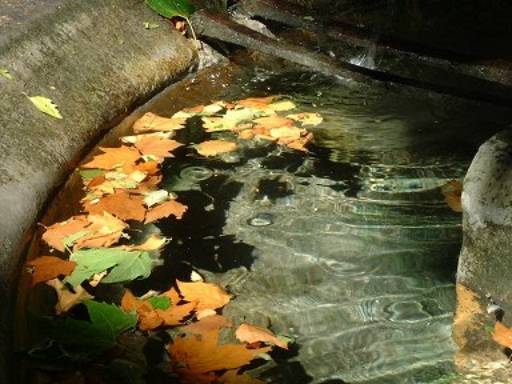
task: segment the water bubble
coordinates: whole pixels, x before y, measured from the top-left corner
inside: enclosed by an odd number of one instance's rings
[[[257,227],[267,226],[273,224],[273,215],[268,213],[259,213],[247,221],[248,224],[252,226]]]

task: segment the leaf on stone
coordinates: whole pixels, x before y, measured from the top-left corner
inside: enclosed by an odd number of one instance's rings
[[[218,345],[218,332],[209,332],[198,336],[177,337],[172,344],[168,345],[168,350],[171,356],[172,361],[176,364],[175,369],[179,376],[192,376],[220,370],[238,368],[248,364],[262,354],[271,351],[270,347],[251,349],[247,349],[243,344],[230,344]]]
[[[303,126],[308,125],[314,126],[318,125],[323,122],[323,118],[320,114],[316,113],[304,112],[303,113],[291,114],[286,116],[287,118],[300,122]]]
[[[172,18],[176,16],[185,17],[189,16],[195,12],[195,8],[193,4],[187,0],[146,0],[146,4],[154,11],[163,16],[167,18]]]
[[[169,118],[159,116],[151,112],[145,114],[134,123],[133,128],[134,132],[137,133],[158,132],[161,131],[173,131],[185,128],[186,118],[181,117]]]
[[[135,143],[136,148],[145,156],[149,156],[158,158],[175,157],[171,152],[183,145],[176,141],[163,138],[155,137],[146,137]]]
[[[124,166],[133,165],[141,158],[140,152],[135,148],[127,146],[122,146],[117,148],[112,148],[100,147],[100,149],[103,153],[94,156],[92,160],[82,165],[81,168],[93,168],[109,170]]]
[[[222,384],[266,384],[263,381],[253,378],[247,374],[241,373],[237,370],[227,370],[223,375],[218,378],[218,382]]]
[[[42,256],[28,262],[27,261],[27,266],[31,268],[31,282],[32,286],[45,281],[51,280],[60,276],[67,276],[71,274],[76,265],[74,262],[65,260],[54,256]]]
[[[93,298],[82,286],[78,285],[74,288],[74,291],[71,291],[62,281],[57,278],[45,282],[46,284],[53,288],[57,295],[57,302],[55,306],[55,310],[57,315],[59,315],[68,311],[73,307],[85,301]]]
[[[222,307],[230,301],[231,295],[215,284],[200,282],[182,282],[178,280],[177,283],[179,291],[185,300],[191,302],[198,301],[197,310],[210,309],[217,309]]]
[[[61,119],[63,118],[58,109],[57,105],[50,99],[43,96],[27,96],[29,99],[38,110],[48,115],[57,119]]]
[[[188,207],[174,200],[170,200],[152,208],[148,210],[146,216],[145,223],[151,223],[160,219],[168,217],[172,215],[177,219],[180,220],[188,209]]]
[[[8,70],[4,68],[0,68],[0,76],[3,77],[8,80],[13,80],[13,76],[10,74],[9,70]]]
[[[441,191],[444,197],[445,197],[445,201],[452,210],[459,213],[462,212],[461,195],[462,195],[463,187],[461,182],[457,180],[452,180],[447,183],[441,187]]]
[[[244,342],[250,344],[261,342],[267,344],[275,345],[281,348],[288,350],[288,343],[280,339],[268,330],[263,328],[243,323],[245,324],[240,325],[236,331],[236,337],[239,341]]]
[[[72,217],[64,222],[56,223],[47,228],[42,236],[42,240],[46,242],[49,246],[61,252],[65,252],[65,246],[64,239],[78,232],[83,230],[89,223],[85,215]]]
[[[200,155],[208,157],[209,156],[215,156],[219,154],[235,151],[238,147],[236,143],[228,141],[222,140],[208,140],[210,141],[205,141],[195,146],[195,148]]]
[[[503,323],[498,321],[496,323],[492,334],[493,340],[502,346],[506,348],[512,349],[512,329],[507,327]]]
[[[128,220],[143,221],[146,213],[146,209],[144,206],[144,200],[142,196],[131,194],[124,191],[120,191],[102,198],[97,201],[92,202],[86,201],[84,204],[84,210],[92,214],[102,215],[105,211],[124,221]]]
[[[221,328],[231,328],[232,324],[229,320],[224,317],[220,315],[215,314],[210,316],[205,317],[196,322],[187,325],[181,328],[180,331],[187,333],[200,335],[206,333],[214,331],[218,333]]]

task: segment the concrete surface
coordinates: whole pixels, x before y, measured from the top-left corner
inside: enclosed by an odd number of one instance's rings
[[[11,383],[8,368],[12,368],[13,355],[10,351],[12,316],[17,277],[21,268],[23,251],[34,223],[45,203],[91,143],[135,106],[141,103],[170,83],[184,75],[195,63],[196,54],[191,44],[138,0],[42,0],[37,2],[24,0],[5,0],[0,3],[0,67],[9,70],[14,79],[10,80],[0,77],[0,300],[2,307],[0,314],[0,383]],[[39,112],[24,94],[31,96],[39,95],[50,97],[59,107],[64,119],[58,120]],[[147,21],[160,23],[159,29],[145,30],[142,24]]]

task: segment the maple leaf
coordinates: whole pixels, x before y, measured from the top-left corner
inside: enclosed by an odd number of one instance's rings
[[[167,118],[159,116],[151,112],[145,114],[134,123],[133,128],[134,132],[137,133],[153,132],[162,131],[173,131],[181,129],[185,127],[186,118],[179,117]]]
[[[59,315],[68,311],[73,307],[81,303],[86,300],[94,298],[81,286],[77,285],[74,289],[74,293],[59,279],[55,278],[46,282],[46,284],[52,287],[55,291],[57,295],[57,302],[55,306],[56,313]]]
[[[280,128],[284,127],[291,126],[293,125],[294,121],[291,119],[284,118],[277,115],[271,115],[273,116],[264,117],[256,119],[253,121],[258,124],[257,125],[256,127],[262,127],[266,129]]]
[[[180,292],[184,299],[190,302],[198,301],[197,310],[210,309],[215,309],[220,308],[227,304],[230,301],[231,297],[228,293],[218,286],[212,283],[196,282],[182,282],[177,279],[177,285]]]
[[[238,370],[227,370],[223,375],[218,378],[218,382],[224,384],[266,384],[262,380],[255,379],[250,376],[246,374],[242,374],[238,373]]]
[[[170,200],[148,210],[146,216],[145,223],[151,223],[159,219],[168,217],[172,215],[176,217],[176,219],[180,220],[188,209],[188,207],[174,200]]]
[[[208,157],[209,156],[215,156],[223,153],[235,151],[238,147],[236,143],[228,141],[222,140],[208,140],[210,141],[205,141],[195,146],[195,148],[200,155]]]
[[[271,332],[266,329],[243,323],[245,324],[240,325],[236,331],[236,336],[239,341],[248,343],[249,344],[260,342],[275,345],[281,348],[288,350],[288,343],[280,339]]]
[[[497,321],[495,325],[495,327],[492,334],[493,340],[502,346],[507,348],[512,349],[512,329],[507,327],[501,322]]]
[[[265,107],[271,103],[278,96],[269,96],[265,97],[258,97],[248,98],[236,101],[235,103],[237,106],[258,108]]]
[[[143,221],[145,216],[146,210],[144,206],[144,201],[142,196],[134,195],[124,191],[120,191],[102,198],[97,202],[84,202],[84,210],[92,214],[97,214],[102,215],[105,211],[117,217],[122,220],[130,220]]]
[[[61,252],[64,252],[67,245],[64,243],[64,239],[84,229],[89,223],[85,215],[79,216],[74,216],[67,220],[63,222],[56,223],[47,228],[42,236],[42,240],[46,242],[50,246],[55,249]]]
[[[286,116],[287,118],[300,122],[303,126],[308,125],[314,126],[318,125],[323,122],[323,118],[320,114],[316,113],[311,113],[306,112],[302,113],[292,114]]]
[[[72,273],[76,265],[76,263],[52,256],[42,256],[30,261],[26,265],[32,269],[31,276],[31,282],[32,286],[61,276],[66,276]]]
[[[123,232],[128,226],[127,224],[113,216],[107,212],[103,212],[103,215],[88,215],[87,219],[90,224],[83,230],[84,234],[83,236],[79,236],[74,242],[74,249],[87,248],[93,248],[108,247],[111,245],[117,243],[123,234]],[[72,243],[71,239],[67,238],[67,244]]]
[[[189,324],[179,329],[183,332],[192,334],[196,334],[200,335],[208,332],[217,331],[217,332],[222,328],[228,328],[232,327],[232,323],[224,317],[220,315],[215,314],[210,316],[205,317],[196,322]]]
[[[165,138],[155,137],[146,137],[135,143],[136,148],[145,156],[151,156],[159,158],[174,157],[170,152],[183,145],[174,140],[170,140]]]
[[[108,148],[102,147],[98,148],[104,153],[97,155],[95,155],[92,160],[82,165],[81,168],[93,168],[110,170],[127,165],[131,165],[136,163],[140,159],[141,155],[139,151],[135,148],[126,146],[122,146],[117,148]]]
[[[284,138],[289,140],[292,141],[299,139],[301,136],[302,130],[296,127],[292,126],[289,126],[285,127],[270,129],[270,136],[277,139],[282,139]]]
[[[208,332],[198,336],[178,337],[167,347],[173,361],[177,365],[175,369],[179,375],[189,376],[187,375],[201,374],[219,370],[239,368],[249,363],[260,355],[271,351],[270,347],[247,349],[243,344],[230,344],[218,345],[218,332]]]
[[[122,143],[131,144],[135,144],[143,139],[153,137],[165,139],[168,139],[173,137],[175,133],[174,131],[171,131],[167,132],[158,132],[143,134],[138,135],[124,136],[120,138]]]
[[[463,189],[462,183],[457,180],[452,180],[446,184],[441,187],[441,191],[445,198],[445,201],[451,209],[455,212],[462,212],[461,196]]]

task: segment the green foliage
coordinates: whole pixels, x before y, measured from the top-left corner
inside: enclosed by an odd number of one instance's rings
[[[108,275],[101,281],[105,283],[113,283],[129,281],[139,278],[146,278],[150,275],[153,261],[148,252],[142,251],[128,251],[117,248],[99,248],[95,249],[80,250],[71,254],[70,260],[76,262],[77,264],[72,274],[64,280],[74,287],[91,278],[94,274],[103,272],[112,268]]]
[[[149,302],[155,310],[156,309],[167,310],[171,305],[171,301],[169,297],[167,296],[155,296],[148,299]]]
[[[186,18],[195,12],[195,7],[187,0],[146,0],[146,4],[153,10],[162,16],[169,18],[175,17],[177,16]]]

